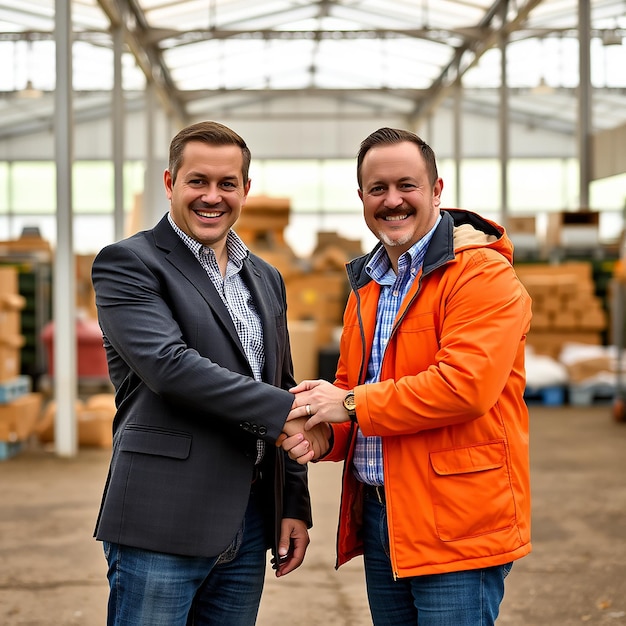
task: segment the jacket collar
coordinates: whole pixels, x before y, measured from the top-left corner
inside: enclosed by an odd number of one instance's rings
[[[423,274],[429,273],[438,267],[454,259],[456,253],[460,248],[481,247],[497,241],[498,251],[512,262],[512,247],[501,226],[473,212],[460,209],[441,209],[442,218],[434,233],[425,256],[423,266]],[[375,253],[383,246],[379,241],[369,254],[357,258],[347,264],[347,271],[351,283],[356,289],[360,289],[371,280],[365,269]],[[464,237],[459,237],[460,232],[464,233]]]

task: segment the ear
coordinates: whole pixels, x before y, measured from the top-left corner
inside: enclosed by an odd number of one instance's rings
[[[166,169],[164,172],[163,181],[164,179],[164,185],[166,192],[167,200],[171,200],[173,191],[172,189],[173,185],[172,177],[170,172]]]
[[[439,207],[441,203],[441,196],[443,189],[444,184],[442,178],[438,178],[433,187],[433,203],[435,207]]]
[[[361,201],[362,203],[363,201],[363,193],[362,189],[359,188],[357,191],[359,197]]]
[[[247,182],[244,186],[244,195],[242,201],[242,206],[244,206],[251,187],[251,179],[249,178]]]

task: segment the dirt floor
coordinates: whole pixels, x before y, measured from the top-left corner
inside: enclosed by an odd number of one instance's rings
[[[612,421],[610,406],[563,408],[531,406],[531,454],[533,489],[533,553],[516,564],[509,578],[499,621],[500,626],[523,626],[626,625],[626,426]],[[59,459],[52,451],[33,445],[17,456],[0,464],[0,625],[60,626],[73,625],[97,626],[105,623],[107,588],[104,560],[100,545],[91,537],[109,456],[106,450],[82,449],[75,459]],[[371,624],[365,597],[361,558],[334,571],[334,552],[340,465],[324,463],[311,467],[310,478],[314,510],[312,541],[304,566],[284,579],[277,581],[269,570],[258,626],[282,624],[314,626],[363,626]]]

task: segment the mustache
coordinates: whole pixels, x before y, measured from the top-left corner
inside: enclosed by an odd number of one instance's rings
[[[193,210],[198,210],[203,211],[201,210],[215,209],[223,204],[220,202],[212,204],[205,202],[201,200],[196,200],[191,203],[190,208]]]
[[[416,212],[414,208],[408,206],[404,207],[389,209],[382,209],[376,212],[376,217],[382,219],[389,217],[404,215],[414,215]]]

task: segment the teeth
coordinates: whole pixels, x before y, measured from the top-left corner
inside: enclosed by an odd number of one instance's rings
[[[400,215],[402,216],[386,216],[385,219],[387,221],[400,221],[405,219],[409,216],[405,215]]]
[[[197,211],[198,215],[203,217],[210,218],[219,217],[221,214],[221,212],[205,212]]]

